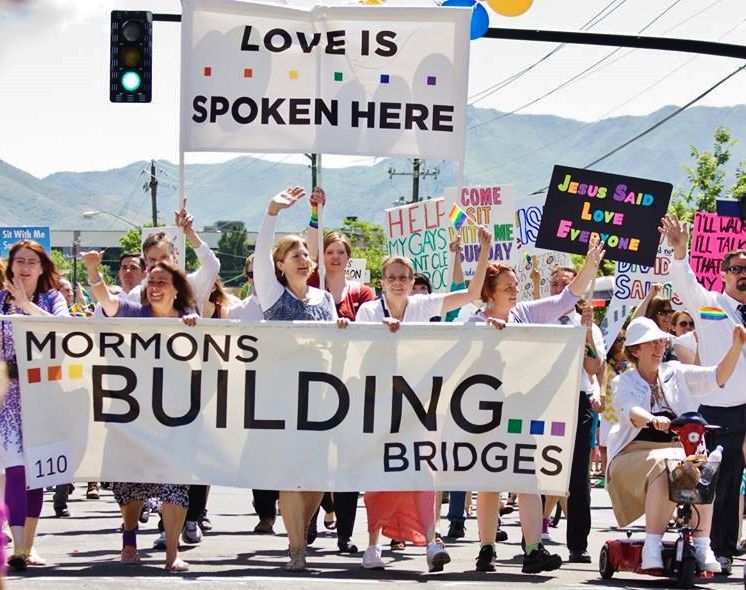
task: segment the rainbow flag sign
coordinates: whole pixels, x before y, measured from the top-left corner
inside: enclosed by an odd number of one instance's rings
[[[468,218],[465,212],[456,204],[454,204],[449,213],[449,219],[451,223],[457,231],[465,224]]]
[[[700,308],[700,319],[717,320],[724,320],[728,317],[726,313],[723,309],[716,307],[712,307],[704,306]]]

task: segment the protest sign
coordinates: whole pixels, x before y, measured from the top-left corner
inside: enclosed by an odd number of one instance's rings
[[[558,267],[572,267],[572,262],[569,254],[558,252],[549,252],[532,256],[525,255],[520,257],[515,265],[515,269],[518,280],[518,287],[519,291],[518,296],[518,301],[529,301],[534,299],[534,283],[531,273],[534,267],[538,273],[539,289],[539,297],[543,298],[550,295],[550,279],[553,270]]]
[[[366,259],[362,259],[350,258],[345,269],[345,273],[347,280],[357,281],[363,283],[370,283],[370,271],[366,269],[367,264]]]
[[[181,30],[181,151],[226,151],[410,156],[463,161],[468,77],[470,10],[443,10],[436,6],[367,8],[319,6],[308,10],[227,0],[183,0]]]
[[[536,241],[541,222],[544,204],[547,196],[545,194],[516,198],[515,209],[516,243],[517,254],[522,255],[526,255],[544,254],[548,251],[536,247]]]
[[[697,212],[695,216],[689,260],[692,268],[699,281],[706,289],[722,293],[723,287],[720,264],[725,254],[731,250],[740,249],[746,249],[746,231],[743,221],[736,217],[726,217],[704,212]]]
[[[667,210],[672,190],[672,184],[662,182],[555,165],[549,186],[536,245],[542,248],[580,254],[586,254],[590,237],[596,233],[604,244],[607,259],[650,266],[654,265],[660,236],[657,230],[660,220]]]
[[[502,332],[486,326],[416,324],[406,326],[395,335],[379,324],[354,324],[340,331],[334,323],[289,323],[251,324],[205,319],[192,328],[176,320],[144,319],[86,320],[85,325],[65,319],[23,317],[11,321],[18,356],[25,454],[44,465],[65,466],[76,480],[211,484],[253,488],[296,490],[353,490],[510,489],[518,492],[566,494],[573,452],[584,332],[580,327],[516,326]],[[26,472],[32,487],[39,471],[33,463]]]
[[[671,264],[673,260],[673,249],[664,242],[659,243],[654,266],[644,266],[617,261],[612,296],[602,330],[608,350],[622,327],[629,313],[648,293],[654,283],[663,283],[663,290],[660,296],[671,299],[672,307],[681,308],[683,304],[682,300],[674,290],[669,277]]]
[[[51,254],[51,244],[50,231],[48,227],[32,226],[7,226],[5,227],[0,227],[0,258],[8,258],[11,247],[17,242],[24,239],[36,241],[42,246],[47,254]]]
[[[428,277],[434,291],[446,291],[450,290],[449,275],[450,253],[448,249],[449,238],[444,198],[438,198],[384,210],[384,230],[387,242],[387,249],[390,256],[404,256],[412,261],[416,273],[423,273]]]
[[[463,246],[462,263],[465,279],[473,278],[481,248],[478,239],[478,227],[483,226],[490,230],[494,240],[489,259],[490,261],[510,263],[514,252],[515,241],[513,235],[515,214],[514,205],[514,186],[496,184],[489,186],[475,186],[463,187],[460,193],[453,187],[447,188],[444,193],[446,211],[456,210],[464,214],[460,217],[462,221],[457,229],[452,221],[448,224],[449,242],[454,239],[457,233],[461,236]]]
[[[141,245],[144,244],[145,240],[151,235],[161,232],[165,234],[167,239],[172,243],[174,251],[174,258],[177,262],[178,267],[183,270],[185,269],[186,246],[184,230],[180,227],[170,226],[160,226],[158,227],[145,227],[141,229]]]

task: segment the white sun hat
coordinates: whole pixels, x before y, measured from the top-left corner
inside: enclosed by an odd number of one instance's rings
[[[652,319],[641,317],[631,321],[626,330],[625,346],[632,346],[661,339],[671,339],[673,335],[660,329]]]

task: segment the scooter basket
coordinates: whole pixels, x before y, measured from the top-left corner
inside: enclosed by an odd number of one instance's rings
[[[666,459],[666,469],[669,486],[669,500],[678,504],[686,503],[693,504],[710,504],[714,502],[717,481],[719,473],[719,463],[716,467],[716,471],[712,474],[710,481],[705,484],[700,481],[693,489],[687,486],[682,487],[681,482],[674,477],[674,471],[678,465],[685,461],[677,459]]]

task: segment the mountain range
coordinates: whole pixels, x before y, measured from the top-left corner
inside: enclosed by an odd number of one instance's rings
[[[547,115],[511,115],[493,110],[469,107],[465,176],[466,185],[514,183],[520,197],[542,188],[548,183],[554,163],[583,168],[671,114],[677,107],[669,106],[645,116],[628,116],[609,118],[590,123]],[[57,229],[123,229],[128,226],[110,216],[82,217],[84,210],[106,211],[138,223],[150,219],[150,197],[143,187],[149,179],[149,162],[135,162],[120,168],[102,171],[58,172],[40,179],[0,160],[0,225],[48,225]],[[258,228],[268,198],[290,184],[310,185],[309,166],[270,161],[244,156],[223,163],[187,165],[185,177],[189,206],[200,227],[221,220],[242,220],[251,231]],[[713,132],[720,124],[730,129],[736,138],[746,127],[746,104],[730,107],[692,107],[591,168],[597,170],[666,181],[677,187],[687,186],[685,166],[692,165],[691,144],[700,150],[711,149]],[[323,183],[330,200],[325,216],[326,227],[338,226],[347,215],[381,224],[384,210],[402,198],[411,198],[411,176],[389,176],[389,169],[411,173],[412,167],[410,160],[381,158],[374,165],[324,169]],[[169,222],[177,200],[177,165],[167,161],[157,161],[159,217]],[[456,167],[452,162],[426,161],[425,168],[439,170],[439,175],[424,177],[420,183],[421,198],[441,196],[443,188],[455,185]],[[295,207],[282,216],[279,230],[294,230],[306,226],[308,207]],[[746,145],[739,143],[734,147],[726,186],[739,162],[746,159]]]

